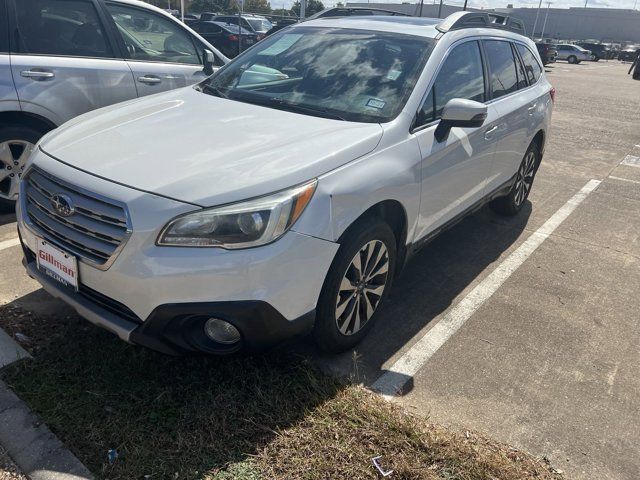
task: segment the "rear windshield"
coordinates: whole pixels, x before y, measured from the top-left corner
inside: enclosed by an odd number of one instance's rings
[[[265,39],[224,67],[197,87],[201,92],[234,100],[311,115],[331,117],[349,121],[383,123],[391,120],[399,114],[415,85],[433,47],[434,39],[393,33],[374,32],[363,30],[308,27],[298,27],[293,30],[285,30]]]
[[[249,19],[251,18],[247,19],[247,20],[253,29],[257,32],[266,32],[271,29],[273,25],[267,20],[265,19]]]

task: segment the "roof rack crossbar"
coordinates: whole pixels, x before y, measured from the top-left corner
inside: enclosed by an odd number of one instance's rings
[[[440,32],[445,33],[449,31],[470,28],[493,28],[512,31],[525,36],[525,30],[524,23],[519,19],[514,18],[510,16],[492,13],[461,11],[463,12],[456,12],[448,16],[439,24],[436,27]]]

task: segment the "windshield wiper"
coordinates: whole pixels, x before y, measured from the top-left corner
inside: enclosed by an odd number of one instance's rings
[[[214,87],[208,84],[204,84],[200,86],[201,91],[205,93],[209,94],[222,98],[227,99],[229,98],[227,94],[223,92],[220,88]]]
[[[290,102],[278,97],[269,97],[269,103],[281,107],[286,110],[302,113],[306,113],[317,116],[344,121],[347,120],[343,117],[322,107],[318,107],[305,104],[297,104]]]

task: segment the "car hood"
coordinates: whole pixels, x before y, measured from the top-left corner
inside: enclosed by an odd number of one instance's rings
[[[60,161],[94,175],[140,190],[203,206],[219,205],[266,194],[308,181],[372,151],[379,142],[383,131],[379,124],[349,122],[304,115],[224,99],[204,94],[189,87],[105,108],[77,117],[45,137],[40,145],[44,152]]]

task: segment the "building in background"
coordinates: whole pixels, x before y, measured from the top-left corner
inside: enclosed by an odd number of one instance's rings
[[[595,39],[603,42],[620,43],[640,43],[640,11],[627,9],[601,8],[551,8],[547,10],[543,2],[534,34],[535,38],[542,38],[542,26],[545,25],[544,38],[550,38],[566,40],[580,40]],[[500,13],[513,16],[522,20],[525,24],[527,35],[531,36],[538,8],[497,8],[483,11]],[[396,11],[417,16],[420,8],[419,3],[373,3],[347,2],[347,6],[376,7]],[[423,7],[422,16],[429,17],[438,17],[439,4],[425,3]],[[462,6],[443,5],[441,17],[445,17],[453,12],[462,10]],[[471,11],[482,11],[475,9],[467,8]],[[546,25],[544,20],[547,14]]]

